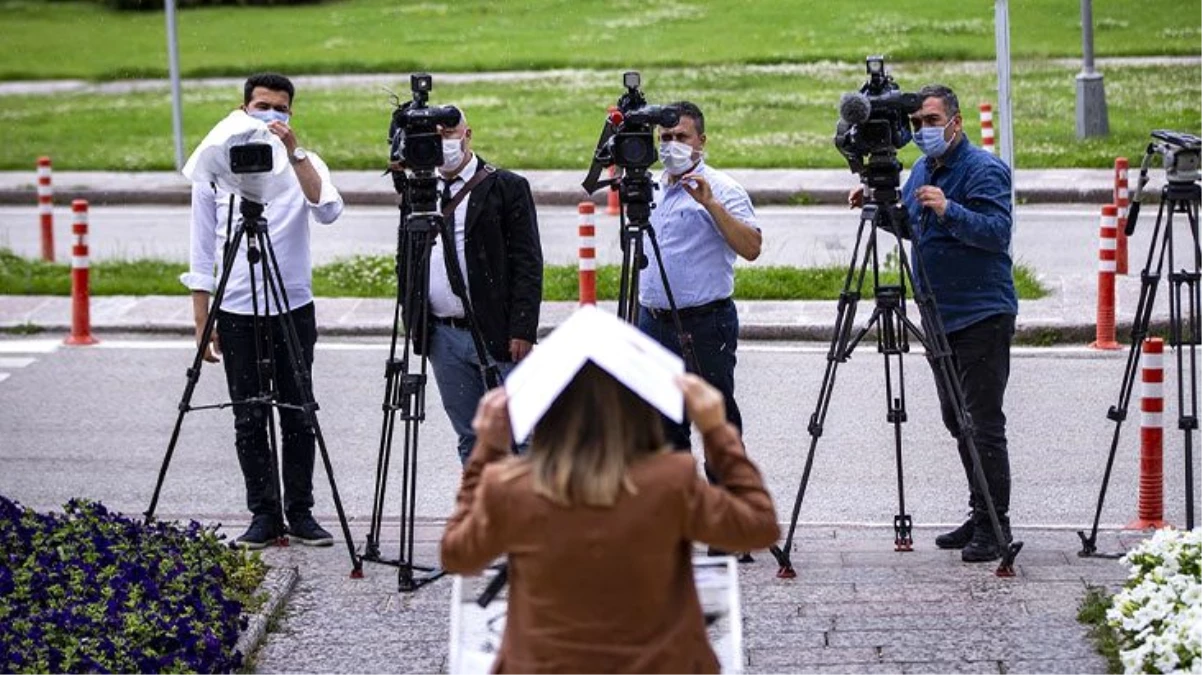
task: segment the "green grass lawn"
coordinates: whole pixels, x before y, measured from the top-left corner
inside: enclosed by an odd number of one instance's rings
[[[343,0],[296,7],[221,7],[184,10],[178,14],[181,65],[186,76],[241,75],[256,69],[276,69],[291,73],[510,70],[514,69],[663,67],[739,63],[777,63],[828,60],[861,61],[867,53],[884,53],[897,60],[993,59],[993,0],[911,0],[903,3],[866,0],[693,0],[422,0]],[[115,79],[166,74],[164,19],[162,12],[113,12],[94,3],[6,0],[0,7],[0,79],[61,78]],[[1097,0],[1093,4],[1098,55],[1199,54],[1199,0]],[[1080,55],[1079,3],[1074,0],[1011,0],[1012,51],[1017,58]]]
[[[772,67],[725,66],[700,69],[645,69],[644,88],[651,101],[664,103],[687,96],[706,112],[709,158],[718,167],[847,168],[831,143],[840,93],[857,88],[865,78],[858,64],[821,64]],[[1019,167],[1111,167],[1115,156],[1139,157],[1154,127],[1197,131],[1202,123],[1202,73],[1197,66],[1109,67],[1104,74],[1112,135],[1082,142],[1075,138],[1074,70],[1046,64],[1026,64],[1014,74],[1016,161]],[[119,95],[69,94],[0,97],[0,170],[33,170],[37,156],[49,154],[58,169],[167,170],[173,168],[169,96],[163,91]],[[448,83],[434,82],[433,102],[462,104],[473,127],[475,148],[492,162],[512,168],[570,169],[586,171],[607,109],[622,91],[619,71],[550,75],[537,81]],[[385,162],[389,113],[388,94],[374,87],[351,89],[318,89],[298,92],[293,125],[305,146],[318,151],[333,169],[381,169]],[[893,72],[905,90],[915,90],[925,83],[941,80],[959,91],[969,138],[979,141],[978,103],[996,98],[993,69],[952,64],[897,64]],[[184,90],[186,146],[195,147],[209,128],[242,101],[240,89],[192,88]],[[911,144],[900,153],[907,166],[919,155]],[[404,91],[408,82],[397,81],[396,88]]]
[[[735,298],[749,300],[829,300],[837,298],[845,277],[846,267],[801,268],[780,266],[736,267]],[[91,295],[185,295],[189,292],[177,279],[186,269],[186,264],[153,260],[103,261],[92,264],[90,272]],[[313,274],[314,294],[320,297],[395,297],[393,257],[380,255],[355,257],[316,267]],[[70,266],[62,263],[47,263],[18,256],[5,249],[0,249],[0,295],[68,295],[70,291]],[[544,301],[570,301],[578,299],[578,270],[572,265],[547,265],[544,270]],[[1049,293],[1038,281],[1033,270],[1019,264],[1014,271],[1019,298],[1035,300]],[[619,266],[606,264],[598,269],[597,295],[600,300],[616,300],[618,290]]]

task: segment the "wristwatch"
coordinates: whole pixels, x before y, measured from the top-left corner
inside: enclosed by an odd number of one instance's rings
[[[307,152],[302,148],[298,146],[292,151],[291,160],[291,164],[296,164],[304,161],[308,159]]]

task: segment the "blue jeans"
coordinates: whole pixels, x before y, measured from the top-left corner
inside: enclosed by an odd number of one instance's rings
[[[445,411],[458,438],[457,448],[461,463],[465,464],[475,443],[476,437],[471,425],[480,400],[487,391],[483,375],[470,331],[431,321],[429,325],[429,358]],[[506,377],[516,364],[503,362],[498,364],[502,377]]]
[[[721,392],[724,398],[727,420],[742,432],[741,414],[734,398],[734,371],[737,361],[736,353],[739,325],[736,307],[731,300],[721,306],[709,311],[694,313],[685,310],[681,320],[684,331],[691,335],[701,377]],[[662,313],[659,319],[645,309],[641,307],[638,328],[677,355],[683,354],[680,341],[669,313]],[[664,417],[665,429],[669,441],[678,449],[690,449],[690,422],[686,415],[682,425]],[[692,369],[686,361],[686,368]]]

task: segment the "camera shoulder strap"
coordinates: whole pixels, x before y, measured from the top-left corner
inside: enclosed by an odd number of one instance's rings
[[[453,215],[455,210],[476,186],[495,172],[495,168],[487,164],[483,164],[459,192],[455,194],[449,202],[443,207],[442,212],[445,220],[449,220]]]
[[[486,384],[489,389],[500,386],[502,379],[495,360],[491,358],[486,347],[473,310],[466,282],[458,263],[453,228],[455,210],[477,185],[495,172],[496,168],[483,163],[467,183],[442,209],[443,223],[440,234],[445,256],[446,268],[452,291],[462,302],[464,313]]]

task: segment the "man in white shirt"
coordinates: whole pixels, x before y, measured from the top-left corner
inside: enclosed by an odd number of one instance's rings
[[[232,234],[231,216],[236,227],[240,198],[211,184],[195,183],[192,194],[190,271],[180,278],[191,291],[198,344],[206,344],[205,361],[218,362],[222,354],[230,395],[235,403],[274,390],[279,402],[299,404],[303,395],[285,343],[284,308],[272,300],[259,264],[255,266],[253,280],[246,255],[247,237],[233,257],[230,275],[212,336],[202,335],[210,310],[210,298],[223,271],[221,255]],[[251,77],[245,82],[243,112],[266,123],[268,130],[284,143],[292,168],[283,175],[293,184],[278,197],[265,205],[263,213],[281,272],[283,287],[301,345],[305,383],[311,378],[316,330],[311,282],[310,217],[325,225],[333,222],[342,214],[343,202],[322,159],[300,147],[294,131],[289,125],[295,88],[285,76],[265,72]],[[282,503],[268,437],[269,408],[264,404],[233,405],[237,454],[246,485],[248,507],[254,517],[248,531],[236,540],[244,548],[260,549],[286,534],[301,544],[331,546],[334,538],[313,519],[312,477],[315,458],[315,435],[301,410],[279,408],[284,492]],[[267,372],[261,384],[256,358],[274,359],[274,374]],[[256,321],[261,341],[256,351]]]

